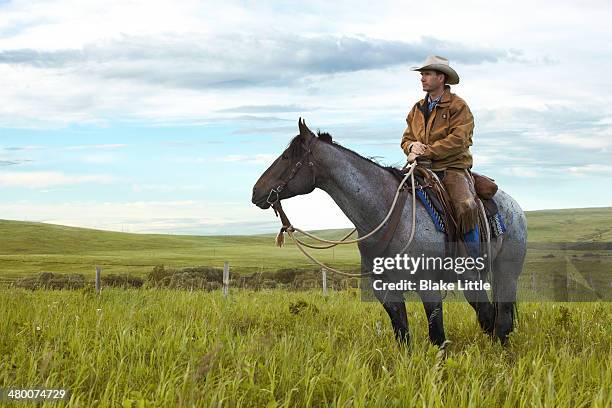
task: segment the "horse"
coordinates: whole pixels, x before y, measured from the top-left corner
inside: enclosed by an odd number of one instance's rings
[[[300,117],[298,121],[299,134],[292,139],[288,146],[260,177],[252,189],[252,203],[262,209],[269,209],[272,204],[291,197],[308,194],[316,188],[323,190],[331,197],[356,228],[359,237],[363,237],[375,228],[387,213],[394,199],[399,183],[391,168],[383,166],[333,141],[329,133],[314,134]],[[463,291],[465,298],[473,308],[482,330],[506,345],[513,330],[516,316],[517,281],[522,270],[525,257],[527,236],[525,215],[518,204],[510,195],[499,189],[493,197],[506,227],[505,233],[497,238],[491,238],[490,271],[492,301],[483,287]],[[364,276],[372,271],[374,258],[399,254],[405,247],[413,227],[414,233],[410,253],[428,252],[428,256],[445,256],[445,234],[437,230],[434,223],[421,201],[416,201],[415,218],[403,216],[383,254],[372,252],[384,231],[379,231],[358,244],[361,261],[361,271]],[[389,315],[395,336],[399,343],[409,344],[410,338],[404,294],[406,290],[375,290],[374,294]],[[435,288],[422,288],[417,291],[423,304],[429,325],[428,329],[429,339],[434,345],[444,347],[446,340],[443,322],[442,303],[442,291]],[[385,279],[406,272],[396,269],[390,269],[375,277]],[[410,214],[413,210],[412,200],[405,200],[403,214]],[[467,279],[476,280],[473,270],[466,273]]]

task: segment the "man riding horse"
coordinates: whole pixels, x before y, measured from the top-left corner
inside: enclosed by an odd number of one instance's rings
[[[474,126],[474,118],[468,106],[464,100],[450,91],[450,85],[459,84],[459,77],[456,71],[450,67],[447,59],[439,56],[429,56],[423,65],[412,69],[420,72],[423,91],[427,92],[426,96],[415,104],[406,117],[407,124],[400,145],[408,157],[408,162],[423,158],[431,162],[431,168],[443,183],[451,199],[458,223],[459,230],[467,246],[468,254],[476,259],[479,255],[478,207],[475,200],[476,196],[473,178],[470,171],[473,161],[469,148],[472,144],[472,137]]]
[[[273,207],[280,217],[283,225],[277,241],[280,245],[283,232],[289,232],[302,252],[316,263],[322,265],[306,252],[303,247],[322,249],[341,244],[358,243],[361,265],[360,277],[372,276],[375,258],[385,257],[385,262],[399,254],[424,254],[441,259],[445,257],[448,243],[445,232],[439,229],[425,203],[416,200],[419,189],[414,185],[412,199],[398,206],[403,212],[413,217],[400,217],[383,230],[401,191],[396,170],[378,164],[334,142],[328,133],[314,134],[300,118],[298,125],[299,133],[292,139],[289,145],[260,177],[253,187],[252,203],[263,209]],[[477,259],[480,247],[477,223],[479,213],[475,198],[475,187],[471,172],[472,160],[469,147],[472,143],[473,117],[466,103],[451,92],[446,84],[457,84],[460,78],[442,57],[429,57],[424,65],[416,69],[422,73],[423,88],[427,93],[426,98],[416,104],[407,116],[407,126],[401,144],[410,161],[427,159],[449,192],[442,199],[444,209],[452,201],[459,230],[469,244],[468,254]],[[514,199],[495,185],[486,195],[480,187],[479,192],[494,204],[499,223],[506,226],[490,247],[491,301],[485,289],[463,290],[465,297],[474,309],[481,328],[487,333],[494,334],[506,345],[514,324],[517,284],[526,253],[526,221],[523,211]],[[295,196],[308,194],[317,188],[323,190],[333,199],[355,227],[359,238],[350,240],[348,234],[339,242],[306,234],[325,246],[315,246],[299,241],[291,235],[295,232],[307,233],[292,226],[282,208],[281,201]],[[374,293],[389,315],[396,338],[401,344],[409,341],[408,321],[403,288],[378,290],[373,286]],[[446,340],[443,322],[442,293],[438,288],[420,288],[416,289],[423,303],[427,317],[430,342],[442,346]],[[393,265],[371,280],[372,285],[379,280],[393,284],[407,275],[405,269]],[[446,269],[428,271],[421,268],[418,276],[433,279]],[[389,230],[390,236],[383,251],[378,244]],[[466,270],[467,280],[475,281],[475,274]],[[403,177],[415,176],[414,167]],[[483,235],[492,236],[482,229]]]

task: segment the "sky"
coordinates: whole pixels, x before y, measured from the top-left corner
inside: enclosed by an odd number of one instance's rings
[[[430,3],[403,1],[320,1],[298,2],[240,1],[9,1],[0,0],[0,219],[36,221],[127,232],[177,234],[251,234],[277,231],[280,223],[271,210],[263,211],[250,204],[251,186],[298,132],[297,119],[302,116],[311,128],[330,132],[338,143],[388,165],[403,165],[406,158],[399,145],[408,111],[423,95],[418,73],[409,70],[430,55],[444,55],[459,74],[462,81],[451,89],[468,103],[474,115],[474,170],[492,177],[527,210],[612,206],[612,78],[607,74],[612,71],[612,5],[607,1],[438,1]],[[313,229],[347,227],[351,224],[325,192],[319,191],[287,200],[284,207],[296,227]]]

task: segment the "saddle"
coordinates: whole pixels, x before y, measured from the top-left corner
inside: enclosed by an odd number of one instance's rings
[[[458,223],[450,197],[443,183],[430,168],[427,162],[419,162],[414,171],[416,195],[427,210],[435,225],[437,230],[445,233],[446,246],[445,251],[447,255],[454,256],[459,252],[456,243],[464,239],[458,232]],[[505,231],[505,226],[499,213],[497,205],[492,199],[499,188],[493,179],[471,171],[474,182],[477,203],[480,209],[478,222],[481,241],[486,242],[493,238],[502,235]],[[398,214],[391,217],[391,226],[381,241],[377,248],[381,253],[388,244],[387,235],[393,235],[401,213],[401,209]],[[404,176],[407,170],[394,168],[388,168],[400,181]],[[407,194],[402,194],[404,200],[398,208],[403,208]],[[407,186],[406,192],[411,187]]]

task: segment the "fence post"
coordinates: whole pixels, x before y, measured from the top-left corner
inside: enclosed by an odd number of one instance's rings
[[[229,262],[225,261],[224,263],[223,274],[223,296],[226,297],[228,296],[229,276]]]
[[[327,291],[327,278],[326,269],[324,268],[322,268],[322,277],[323,295],[326,296],[327,296],[328,292]]]
[[[95,277],[95,290],[97,294],[100,294],[101,292],[101,275],[102,269],[100,266],[96,266],[95,269],[96,270]]]

